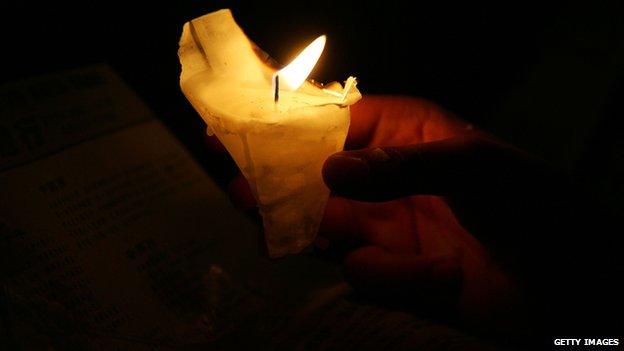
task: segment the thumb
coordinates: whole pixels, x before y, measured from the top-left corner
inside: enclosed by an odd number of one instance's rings
[[[336,195],[363,201],[383,201],[417,194],[450,196],[465,193],[478,193],[512,189],[517,190],[524,184],[536,184],[543,183],[549,169],[543,161],[534,158],[513,147],[491,140],[480,137],[458,137],[439,141],[395,147],[385,147],[339,152],[329,157],[324,164],[323,177],[326,184]]]

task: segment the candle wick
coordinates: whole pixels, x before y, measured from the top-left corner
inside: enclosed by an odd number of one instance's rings
[[[274,101],[277,102],[278,102],[279,98],[279,75],[276,74],[274,80],[275,91],[274,92]]]

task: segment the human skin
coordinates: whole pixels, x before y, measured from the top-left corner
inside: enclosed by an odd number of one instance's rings
[[[544,307],[574,299],[574,294],[561,284],[552,284],[550,277],[576,275],[581,267],[591,273],[591,266],[569,254],[588,244],[579,242],[570,198],[570,188],[566,177],[545,162],[478,130],[435,104],[423,99],[392,96],[367,96],[351,108],[351,124],[344,151],[333,155],[326,160],[323,171],[324,180],[332,192],[319,233],[317,245],[324,254],[344,260],[345,276],[359,294],[456,322],[479,331],[521,338],[551,323],[560,323],[563,331],[566,317],[554,312],[544,312]],[[242,209],[253,208],[254,202],[244,178],[238,177],[229,186],[231,198]],[[537,323],[527,323],[529,314],[534,318],[540,313]]]

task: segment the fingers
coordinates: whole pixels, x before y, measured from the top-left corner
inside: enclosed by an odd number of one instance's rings
[[[453,117],[450,113],[429,100],[403,96],[366,95],[357,103],[350,107],[351,121],[345,147],[347,149],[357,149],[369,146],[390,145],[396,145],[437,140],[454,136],[465,132],[469,125]],[[215,135],[206,135],[206,146],[211,152],[223,153],[228,152]]]
[[[382,111],[385,105],[381,102],[384,100],[376,96],[363,96],[361,100],[350,107],[350,113],[351,119],[347,138],[345,148],[350,149],[365,147],[372,138],[375,132],[378,121],[382,115]]]
[[[465,132],[470,126],[452,116],[452,114],[433,103],[427,100],[417,98],[400,96],[366,95],[357,103],[350,107],[351,115],[351,122],[345,148],[350,149],[356,149],[373,146],[388,145],[398,145],[424,142],[451,137]]]
[[[432,303],[449,306],[455,302],[461,285],[462,274],[459,257],[451,256],[444,256],[432,257],[409,254],[394,254],[375,246],[368,246],[356,250],[348,255],[345,261],[345,275],[348,281],[359,291],[386,298],[405,299],[413,303],[427,305]]]
[[[383,201],[417,194],[440,195],[453,195],[467,193],[478,193],[484,191],[494,191],[516,187],[547,175],[548,169],[544,163],[508,146],[479,137],[469,136],[397,147],[385,147],[335,153],[326,160],[323,170],[324,181],[335,194],[352,199],[367,201]]]

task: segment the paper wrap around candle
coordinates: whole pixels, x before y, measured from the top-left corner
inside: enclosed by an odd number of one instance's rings
[[[269,255],[275,257],[299,252],[313,241],[317,233],[329,192],[322,180],[322,165],[328,156],[343,149],[350,121],[349,106],[362,98],[351,76],[343,88],[338,82],[322,87],[307,81],[294,91],[280,89],[278,103],[274,101],[274,77],[277,71],[269,62],[269,57],[251,42],[234,20],[229,10],[220,10],[192,20],[184,25],[178,54],[182,65],[180,84],[185,95],[207,124],[208,135],[215,134],[231,155],[246,178],[257,201],[264,224],[264,232]]]

